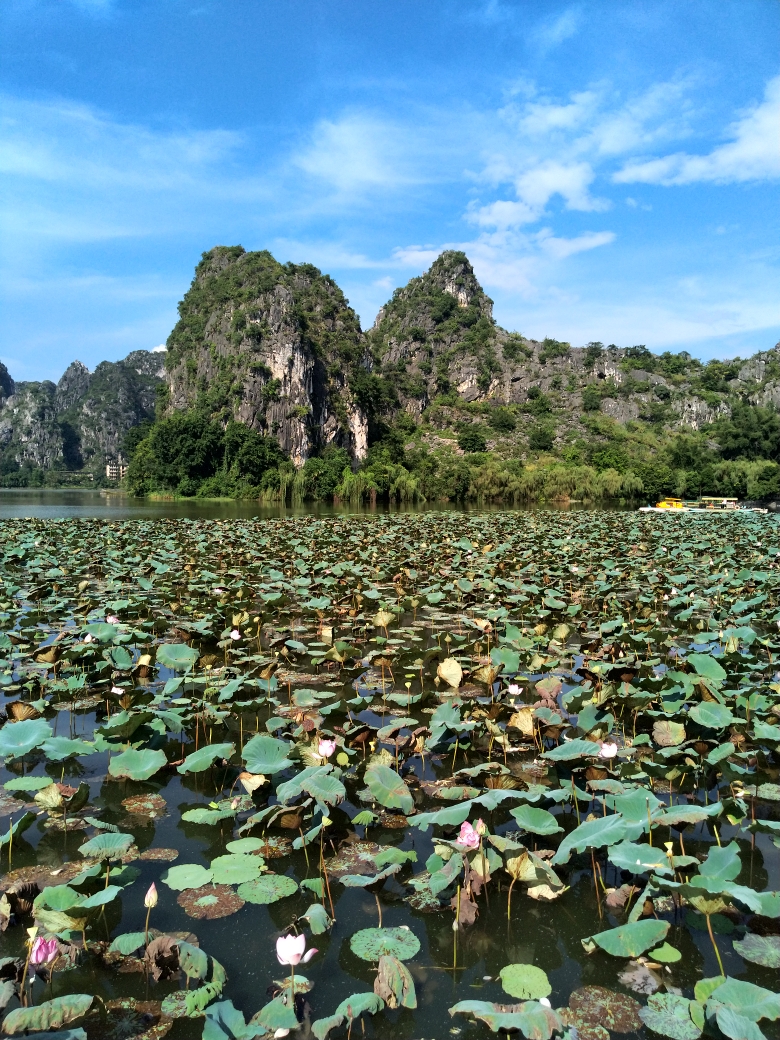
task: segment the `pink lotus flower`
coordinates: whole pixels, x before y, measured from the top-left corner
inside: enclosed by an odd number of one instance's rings
[[[461,826],[457,841],[457,843],[471,849],[475,849],[479,847],[480,839],[478,832],[467,820]]]
[[[106,618],[106,623],[114,625],[119,623],[120,619],[114,615],[108,615]]]
[[[144,906],[149,909],[153,908],[157,905],[158,899],[158,895],[156,886],[153,882],[145,895],[144,902]]]
[[[521,690],[518,684],[508,684],[508,691],[512,696],[520,694]]]
[[[618,749],[618,745],[613,742],[603,742],[597,756],[604,759],[612,759],[617,755]]]
[[[319,951],[315,948],[306,951],[306,938],[304,934],[298,935],[287,935],[279,937],[276,942],[276,953],[278,961],[282,964],[294,966],[302,962],[306,963]]]
[[[239,640],[241,637],[241,632],[237,629],[233,629],[230,633],[230,638],[233,640]]]
[[[318,755],[323,758],[328,759],[335,751],[337,746],[336,741],[323,738],[319,740],[318,747]]]
[[[39,936],[34,940],[30,957],[30,965],[37,965],[49,963],[57,958],[59,951],[59,945],[56,937],[46,941],[43,937]]]
[[[94,641],[94,637],[91,633],[87,633],[84,637],[84,642],[86,643],[90,643]]]

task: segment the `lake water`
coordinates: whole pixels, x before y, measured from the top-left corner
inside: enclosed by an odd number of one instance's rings
[[[423,507],[396,507],[391,510],[382,506],[375,508],[308,503],[300,506],[264,505],[252,500],[147,500],[113,492],[103,493],[97,490],[23,489],[0,489],[0,519],[38,518],[43,519],[68,518],[97,518],[109,520],[173,518],[211,519],[291,517],[309,515],[328,516],[342,514],[366,514],[386,512],[420,512],[421,508],[465,512],[470,510],[447,503],[436,503]],[[480,506],[477,511],[484,512],[490,507]]]

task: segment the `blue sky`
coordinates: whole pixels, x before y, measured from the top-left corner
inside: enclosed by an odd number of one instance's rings
[[[747,355],[779,340],[780,6],[775,0],[456,0],[20,0],[4,0],[0,14],[0,306],[0,355],[16,379],[57,378],[74,357],[90,366],[165,342],[200,253],[219,243],[270,249],[278,259],[313,262],[337,279],[367,328],[392,290],[425,269],[442,248],[464,248],[493,299],[498,323],[529,336],[686,350],[701,358]]]

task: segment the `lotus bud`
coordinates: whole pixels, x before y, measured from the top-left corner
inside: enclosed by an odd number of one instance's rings
[[[318,747],[318,755],[323,758],[329,758],[335,752],[337,745],[335,740],[325,739],[324,738],[319,740]]]
[[[58,955],[60,949],[56,937],[46,941],[42,936],[38,936],[33,941],[30,959],[30,964],[35,966],[52,962]]]
[[[153,882],[145,895],[144,902],[144,906],[148,909],[154,908],[158,902],[158,895],[156,886]]]
[[[480,817],[474,826],[475,831],[479,837],[484,837],[488,832],[488,827]]]

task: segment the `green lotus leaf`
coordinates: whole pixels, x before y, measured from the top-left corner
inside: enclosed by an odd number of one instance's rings
[[[111,758],[108,770],[110,775],[118,778],[125,777],[137,781],[142,781],[148,779],[166,765],[167,761],[165,753],[161,750],[143,749],[129,749]]]
[[[247,770],[251,773],[258,774],[273,775],[290,767],[293,763],[287,756],[290,750],[290,746],[286,741],[282,741],[265,734],[256,734],[245,745],[242,754]]]
[[[414,808],[414,801],[409,789],[397,772],[388,766],[374,763],[367,768],[364,777],[368,788],[375,799],[386,808],[400,809],[405,814],[410,814]]]
[[[401,864],[391,864],[383,870],[375,874],[369,875],[359,875],[347,874],[340,876],[339,881],[346,887],[369,887],[384,880],[390,876],[396,873],[401,869]]]
[[[0,755],[9,758],[15,758],[23,756],[30,752],[33,748],[40,746],[48,739],[52,737],[52,728],[44,719],[38,718],[6,723],[0,730]]]
[[[581,852],[588,848],[597,848],[616,844],[623,839],[625,832],[625,824],[619,813],[584,822],[567,835],[560,844],[556,853],[551,861],[553,865],[564,864],[568,862],[573,851]]]
[[[562,829],[553,815],[546,810],[522,804],[520,807],[510,810],[511,814],[515,819],[520,829],[538,835],[550,835],[561,832]]]
[[[715,1016],[719,1031],[730,1040],[766,1040],[765,1035],[754,1022],[728,1007],[718,1005]]]
[[[581,758],[598,755],[601,745],[592,741],[578,738],[561,744],[555,748],[544,753],[541,757],[551,761],[570,761]]]
[[[702,727],[713,729],[722,729],[737,721],[731,711],[727,706],[714,702],[704,702],[694,705],[688,712],[689,717]]]
[[[265,847],[266,844],[264,840],[254,837],[246,837],[231,841],[226,844],[227,851],[231,853],[254,853]],[[262,864],[263,861],[262,857],[257,857]]]
[[[471,812],[473,804],[470,800],[432,812],[418,814],[409,818],[409,825],[422,830],[426,830],[433,825],[444,826],[459,825],[467,819]]]
[[[235,818],[236,812],[230,808],[223,809],[213,809],[205,807],[197,807],[197,808],[183,812],[181,818],[185,822],[201,825],[215,825],[223,820]]]
[[[506,1006],[484,1001],[464,1000],[449,1008],[449,1015],[461,1013],[470,1014],[484,1023],[494,1032],[504,1031],[511,1032],[518,1031],[522,1036],[536,1040],[548,1040],[555,1035],[563,1032],[563,1024],[557,1013],[536,1002],[530,1001],[516,1005],[516,1010],[507,1010]]]
[[[702,1031],[692,1020],[690,1010],[691,1001],[679,995],[668,993],[662,994],[656,993],[649,997],[647,1005],[639,1010],[640,1018],[653,1033],[676,1040],[698,1040]]]
[[[116,952],[126,956],[131,954],[146,944],[146,932],[141,932],[123,933],[115,938],[112,942],[109,948],[109,952]]]
[[[722,802],[715,802],[707,806],[694,804],[681,804],[675,805],[654,816],[652,821],[654,825],[667,827],[676,826],[688,823],[692,824],[701,822],[707,819],[719,816],[723,810]]]
[[[634,874],[638,874],[646,872],[654,872],[658,874],[672,874],[673,871],[669,864],[669,860],[662,849],[645,844],[637,844],[630,842],[624,841],[609,848],[607,853],[609,861],[618,868],[629,871]]]
[[[695,653],[687,654],[686,660],[688,664],[692,665],[695,670],[696,674],[704,678],[720,682],[724,681],[727,677],[727,673],[716,659],[709,654]]]
[[[79,847],[79,852],[85,857],[106,860],[120,859],[128,851],[134,840],[133,836],[119,832],[104,832],[93,837]]]
[[[375,1014],[384,1008],[384,1003],[381,998],[372,992],[364,992],[351,995],[340,1003],[332,1016],[314,1021],[311,1028],[316,1040],[325,1040],[329,1032],[340,1026],[346,1021],[351,1024],[363,1013]]]
[[[269,1033],[274,1034],[277,1030],[288,1029],[297,1029],[299,1023],[293,1007],[280,995],[268,1003],[255,1014],[252,1021],[262,1027]]]
[[[3,785],[6,790],[15,791],[36,792],[54,783],[54,781],[49,776],[37,776],[29,775],[14,778]]]
[[[374,988],[378,996],[382,998],[387,1006],[391,1008],[403,1007],[414,1010],[417,1006],[416,990],[411,974],[404,964],[395,957],[385,955],[380,958]]]
[[[188,672],[198,659],[199,654],[197,650],[185,644],[178,644],[164,643],[157,647],[156,661],[164,667],[174,671]]]
[[[41,743],[41,749],[49,761],[61,762],[72,756],[85,756],[95,753],[96,749],[93,743],[79,739],[71,739],[64,737],[52,737]]]
[[[267,1036],[267,1029],[258,1025],[256,1031],[252,1026],[248,1027],[243,1013],[235,1007],[230,999],[213,1004],[205,1009],[205,1022],[202,1036],[202,1040],[250,1040],[254,1037]],[[262,1028],[262,1035],[257,1031]]]
[[[261,858],[250,854],[232,853],[215,858],[211,863],[212,879],[215,884],[222,884],[229,885],[252,881],[259,877],[263,868],[263,862]]]
[[[499,974],[504,991],[514,997],[524,1000],[536,1000],[550,995],[552,988],[546,973],[541,969],[533,965],[527,964],[511,964],[502,968]]]
[[[662,963],[666,963],[670,964],[679,962],[683,956],[676,948],[665,942],[659,947],[650,951],[648,955],[650,959]]]
[[[84,633],[90,635],[96,640],[103,643],[112,641],[119,633],[119,629],[115,625],[102,622],[87,624],[84,628]]]
[[[72,994],[43,1002],[36,1006],[15,1009],[8,1014],[3,1023],[3,1030],[11,1036],[28,1030],[40,1031],[45,1030],[56,1030],[84,1016],[91,1008],[94,996],[85,994]]]
[[[595,934],[591,938],[601,949],[613,956],[635,958],[665,939],[670,927],[668,922],[653,919],[634,922]]]
[[[656,720],[653,726],[652,739],[658,745],[664,748],[677,746],[683,743],[686,738],[686,731],[684,725],[666,719]]]
[[[298,884],[294,879],[285,875],[273,874],[265,874],[239,885],[236,893],[246,902],[261,905],[271,904],[296,893],[298,889]]]
[[[235,746],[232,742],[207,745],[188,755],[181,765],[177,767],[177,771],[182,774],[202,772],[209,768],[217,758],[230,759],[235,752]]]
[[[739,845],[733,840],[728,846],[721,847],[715,846],[710,848],[706,859],[699,868],[700,876],[707,879],[707,885],[714,885],[732,881],[739,875],[742,865],[740,860]]]
[[[707,1003],[708,1011],[718,1005],[724,1005],[752,1022],[757,1022],[764,1018],[775,1020],[780,1018],[780,995],[764,988],[742,980],[738,980],[727,976],[725,981],[713,991]]]
[[[212,871],[198,864],[181,864],[168,869],[161,879],[166,885],[176,891],[200,888],[212,881]]]
[[[378,962],[380,957],[388,955],[396,957],[402,961],[412,959],[420,951],[420,942],[411,930],[402,926],[390,928],[368,928],[357,931],[350,937],[350,947],[353,953],[363,960],[371,962]]]
[[[315,903],[310,906],[302,916],[302,918],[308,921],[312,934],[317,935],[326,933],[332,924],[331,920],[324,908],[320,903]]]
[[[745,960],[767,968],[780,969],[780,935],[769,935],[765,936],[748,933],[743,939],[734,941],[733,946],[735,951]]]

